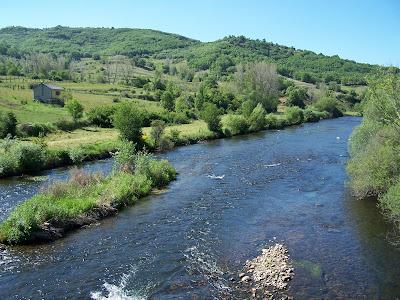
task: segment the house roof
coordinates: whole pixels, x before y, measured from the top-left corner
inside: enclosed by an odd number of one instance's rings
[[[63,88],[55,85],[42,83],[42,84],[50,89],[55,90],[63,90]]]

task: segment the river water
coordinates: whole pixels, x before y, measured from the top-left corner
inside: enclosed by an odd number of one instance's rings
[[[164,155],[178,170],[179,175],[166,192],[148,197],[136,205],[123,210],[116,216],[70,234],[62,239],[47,245],[17,247],[0,252],[0,299],[241,299],[249,296],[229,278],[237,276],[246,260],[257,256],[262,248],[283,241],[289,250],[296,271],[287,293],[297,299],[394,299],[400,295],[400,252],[388,241],[393,228],[380,217],[375,202],[353,200],[346,188],[346,170],[348,138],[353,128],[361,122],[359,118],[345,117],[278,131],[270,131],[179,148]],[[45,173],[42,177],[0,181],[0,220],[5,218],[15,205],[31,196],[50,181],[67,178],[69,171],[60,169]],[[87,170],[110,171],[111,159],[86,165]],[[211,175],[224,177],[219,180]]]

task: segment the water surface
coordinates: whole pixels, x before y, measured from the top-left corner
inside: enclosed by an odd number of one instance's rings
[[[48,245],[14,248],[0,253],[0,299],[83,299],[87,298],[142,299],[240,299],[248,296],[230,278],[239,272],[246,260],[257,256],[262,248],[277,242],[285,242],[295,265],[295,276],[288,291],[296,299],[394,299],[400,295],[400,253],[386,239],[392,229],[380,216],[372,201],[357,201],[350,196],[346,188],[347,142],[352,129],[361,122],[359,118],[345,117],[278,131],[272,131],[179,148],[165,155],[178,170],[178,178],[165,193],[149,196],[137,205],[124,210],[116,217],[107,219]],[[15,179],[0,182],[0,219],[4,219],[12,207],[35,193],[49,181],[66,178],[68,171],[62,169],[49,172],[34,180]],[[87,165],[87,169],[109,171],[112,163],[108,160]],[[220,180],[208,175],[225,176]]]

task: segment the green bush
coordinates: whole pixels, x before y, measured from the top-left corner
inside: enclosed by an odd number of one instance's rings
[[[14,113],[10,112],[0,112],[0,138],[4,138],[8,135],[13,136],[17,135],[16,134],[17,121]]]
[[[97,126],[105,128],[109,128],[113,127],[113,117],[116,110],[117,109],[113,106],[109,106],[103,105],[105,106],[100,106],[92,108],[87,114],[87,117],[90,123]]]
[[[292,107],[287,107],[285,110],[285,115],[287,122],[291,125],[295,125],[303,123],[304,119],[304,114],[302,109],[296,106],[290,106]]]
[[[12,156],[8,153],[4,153],[6,154],[0,154],[0,177],[3,177],[16,174],[16,173],[18,169],[18,161]]]
[[[249,130],[252,131],[259,131],[265,128],[266,121],[265,116],[266,116],[266,112],[262,105],[259,103],[253,110],[249,117]]]
[[[152,125],[150,133],[154,143],[154,148],[158,150],[159,151],[166,151],[172,149],[174,146],[174,144],[169,137],[165,136],[165,122],[161,120],[154,120],[151,125]]]
[[[84,149],[83,149],[80,147],[73,147],[75,148],[71,148],[68,152],[68,155],[73,164],[81,164],[85,159],[86,155]]]
[[[175,124],[186,124],[190,123],[190,119],[188,117],[185,112],[171,112],[170,115],[171,119],[172,117],[172,122]]]
[[[18,170],[19,170],[23,173],[31,173],[40,171],[43,167],[45,156],[44,149],[39,145],[31,143],[19,143],[14,147],[9,150],[11,157],[17,161]]]
[[[400,224],[400,182],[396,182],[398,183],[393,184],[388,190],[386,194],[385,194],[379,198],[379,207],[383,210],[390,220],[394,222],[399,226]]]
[[[377,196],[386,192],[392,185],[396,183],[400,175],[400,146],[398,143],[399,136],[397,132],[389,127],[377,129],[373,132],[368,132],[372,127],[365,130],[361,128],[355,131],[351,138],[351,144],[350,151],[352,156],[348,164],[348,171],[351,177],[351,186],[354,194],[359,198],[364,198],[370,196]]]
[[[343,112],[339,109],[339,105],[338,101],[334,98],[329,96],[324,96],[317,100],[313,105],[315,109],[322,112],[325,111],[329,113],[332,118],[335,118],[343,116]]]
[[[122,138],[136,143],[138,145],[142,145],[142,130],[144,119],[144,112],[138,108],[136,104],[125,102],[120,104],[115,113],[114,118],[114,125],[119,131]]]
[[[62,119],[54,123],[54,124],[57,128],[58,129],[62,131],[72,131],[74,130],[85,126],[89,124],[88,123],[84,121],[73,121],[65,119]]]
[[[243,115],[232,114],[228,114],[223,117],[221,123],[222,121],[222,129],[225,135],[229,136],[232,135],[236,135],[246,133],[248,130],[249,126],[246,119]]]
[[[23,123],[18,126],[18,132],[20,136],[25,137],[35,137],[44,136],[55,131],[56,130],[55,126],[49,123]]]
[[[208,127],[210,131],[214,132],[218,132],[217,133],[221,131],[221,113],[220,111],[215,104],[211,103],[205,103],[203,106],[203,110],[201,114],[202,119],[206,122]]]
[[[320,119],[320,117],[318,113],[314,111],[309,108],[308,108],[303,111],[304,113],[304,122],[318,122]]]
[[[286,97],[287,97],[286,101],[286,105],[289,106],[297,106],[301,108],[305,108],[305,101],[308,99],[307,90],[306,88],[294,86],[289,86],[286,91]]]
[[[271,114],[266,115],[265,120],[265,125],[267,129],[281,129],[287,126],[288,124],[286,118],[281,118],[271,113]]]
[[[77,100],[75,99],[71,99],[66,102],[65,107],[68,111],[73,119],[74,122],[76,122],[83,117],[84,108],[82,104]]]

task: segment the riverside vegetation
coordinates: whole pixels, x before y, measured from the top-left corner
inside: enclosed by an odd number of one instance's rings
[[[135,153],[133,144],[126,141],[121,144],[118,154],[116,154],[114,171],[108,176],[96,173],[85,173],[80,170],[74,170],[67,182],[57,182],[15,208],[10,215],[0,226],[0,242],[8,244],[20,244],[53,240],[62,236],[68,231],[90,223],[115,213],[124,206],[134,204],[140,198],[147,195],[155,188],[162,188],[176,177],[176,170],[165,160],[155,160],[150,154],[142,152]]]
[[[387,68],[355,62],[257,40],[231,36],[211,43],[203,43],[177,35],[150,30],[93,28],[70,28],[58,26],[50,29],[31,29],[20,27],[8,27],[0,30],[0,138],[3,146],[0,152],[0,177],[27,174],[59,166],[79,164],[83,161],[109,157],[116,150],[119,136],[126,135],[121,128],[132,129],[130,121],[116,120],[115,116],[128,112],[134,106],[140,116],[133,132],[144,129],[140,137],[136,134],[132,140],[139,145],[145,145],[149,151],[163,151],[173,147],[203,140],[316,121],[323,118],[340,116],[344,112],[360,112],[360,102],[364,96],[366,76]],[[57,82],[65,88],[63,95],[64,107],[49,105],[32,101],[32,87],[43,80]]]
[[[351,158],[348,164],[348,168],[351,178],[351,186],[355,195],[359,198],[377,198],[380,207],[389,220],[395,223],[400,230],[400,79],[395,69],[391,74],[383,75],[375,78],[371,78],[365,100],[363,104],[364,108],[364,117],[361,125],[357,127],[351,137],[350,144],[350,150]]]

